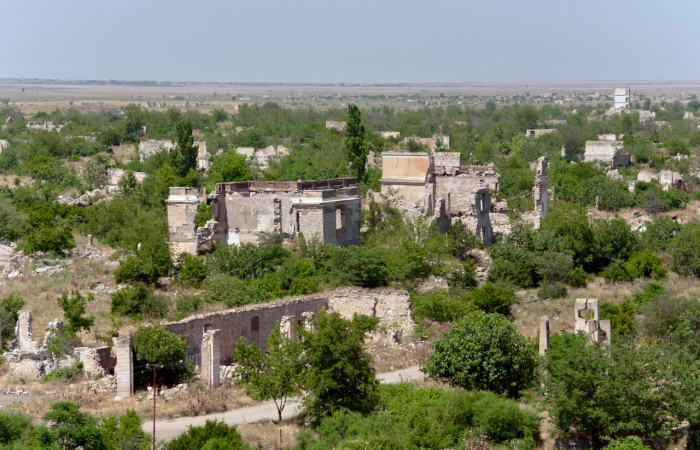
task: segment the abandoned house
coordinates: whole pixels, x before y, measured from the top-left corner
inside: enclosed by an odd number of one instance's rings
[[[612,167],[629,166],[630,162],[630,155],[623,152],[624,148],[624,143],[621,141],[607,141],[586,141],[585,147],[584,162],[605,162],[610,163]]]
[[[451,137],[439,134],[435,134],[432,138],[423,138],[416,136],[411,136],[406,138],[399,143],[403,144],[407,144],[411,141],[418,143],[418,144],[426,146],[430,152],[434,152],[436,148],[444,150],[449,150],[450,138]]]
[[[598,140],[601,141],[617,141],[617,136],[614,134],[599,134],[598,136]]]
[[[541,136],[548,134],[553,133],[557,131],[556,129],[527,129],[526,132],[526,136],[529,137],[533,137],[538,138]]]
[[[197,170],[206,170],[210,167],[211,163],[209,160],[209,155],[206,142],[202,141],[198,141],[193,144],[198,145],[197,166]]]
[[[287,237],[295,237],[301,235],[308,239],[317,238],[338,246],[359,245],[361,238],[360,227],[361,191],[356,178],[343,178],[300,182],[273,182],[257,181],[218,183],[215,191],[208,196],[200,194],[196,188],[171,187],[167,203],[170,247],[173,255],[188,252],[193,254],[204,251],[214,242],[237,245],[244,243],[256,243],[263,233],[280,233]],[[204,226],[197,229],[194,223],[199,204],[205,202],[212,205],[212,219]]]
[[[614,108],[616,109],[621,108],[625,108],[629,110],[630,106],[631,95],[629,86],[622,88],[614,88]]]
[[[379,134],[383,139],[395,138],[397,139],[399,138],[401,133],[397,131],[380,131]]]
[[[458,218],[468,224],[474,233],[485,238],[484,242],[489,245],[493,235],[489,215],[491,201],[490,191],[499,191],[500,177],[493,164],[486,166],[461,166],[461,154],[456,152],[413,153],[407,152],[382,152],[382,165],[381,193],[387,196],[400,198],[409,205],[415,206],[425,212],[441,210],[438,206],[444,204],[445,215],[452,220]]]
[[[341,121],[327,120],[325,124],[326,128],[329,129],[334,129],[340,132],[344,131],[347,125],[347,121]]]
[[[5,149],[9,147],[9,142],[8,140],[0,139],[0,153]]]
[[[117,189],[119,183],[125,174],[125,170],[117,168],[108,168],[107,171],[108,179],[106,187],[108,191],[112,191]],[[144,172],[134,172],[134,175],[138,183],[143,183],[144,179],[145,179],[147,174]]]
[[[163,150],[167,150],[168,151],[175,148],[177,145],[170,140],[163,140],[141,139],[138,146],[138,151],[140,158],[142,162],[146,160],[157,153]]]

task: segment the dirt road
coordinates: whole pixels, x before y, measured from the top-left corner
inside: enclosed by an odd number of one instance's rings
[[[274,402],[266,402],[258,405],[220,413],[194,417],[186,417],[169,420],[156,420],[156,439],[161,440],[170,440],[184,432],[189,425],[198,426],[204,425],[207,420],[219,419],[227,423],[240,425],[253,423],[267,419],[277,420],[278,416]],[[419,379],[423,376],[417,365],[406,369],[377,375],[382,383],[396,383],[413,379]],[[288,403],[282,415],[283,420],[291,418],[295,415],[298,403]],[[143,429],[150,434],[153,428],[153,421],[148,421],[143,424]]]

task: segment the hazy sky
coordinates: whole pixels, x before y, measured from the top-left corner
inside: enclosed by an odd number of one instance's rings
[[[424,82],[700,79],[700,38],[698,34],[699,0],[480,0],[372,0],[337,1],[299,0],[46,0],[22,1],[0,0],[0,77],[64,78],[83,79],[303,82]]]

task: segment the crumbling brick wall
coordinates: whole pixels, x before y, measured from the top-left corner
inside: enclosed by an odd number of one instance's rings
[[[472,208],[472,200],[470,196],[476,189],[486,188],[494,191],[498,191],[500,186],[500,174],[497,173],[493,164],[485,166],[462,166],[456,174],[436,174],[435,179],[435,198],[444,198],[446,201],[446,208],[448,213],[470,212]]]
[[[415,325],[408,292],[403,290],[383,289],[379,290],[347,289],[341,289],[331,294],[328,299],[330,309],[341,314],[344,318],[351,319],[355,313],[380,318],[380,326],[401,328],[407,331],[413,329]]]

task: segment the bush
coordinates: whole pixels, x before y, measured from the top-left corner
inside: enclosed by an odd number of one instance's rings
[[[640,311],[643,319],[640,323],[640,330],[647,339],[661,339],[667,337],[678,323],[681,317],[686,310],[690,308],[693,303],[689,300],[668,294],[658,294],[641,306]]]
[[[170,332],[161,324],[138,328],[138,333],[132,340],[135,358],[139,365],[153,364],[166,366],[158,370],[158,376],[164,378],[167,385],[171,386],[185,379],[193,373],[192,364],[184,361],[187,348],[185,337]],[[144,370],[142,375],[147,379],[152,370]]]
[[[32,431],[34,427],[32,417],[23,413],[19,413],[0,411],[0,444],[8,445],[13,443]]]
[[[6,239],[14,241],[23,236],[28,220],[28,215],[17,210],[7,198],[0,198],[0,238]]]
[[[196,288],[200,287],[202,282],[206,276],[206,268],[203,261],[196,256],[186,252],[183,252],[178,258],[176,268],[176,276],[179,283],[184,286],[188,286]]]
[[[500,314],[507,317],[511,317],[511,307],[514,302],[513,292],[490,283],[488,283],[482,287],[471,291],[470,297],[474,306],[480,310],[488,314]]]
[[[544,252],[543,255],[535,260],[537,273],[544,282],[546,284],[561,282],[566,281],[570,272],[573,268],[573,261],[572,257],[566,254],[554,252]]]
[[[197,214],[195,220],[195,227],[203,227],[208,221],[212,219],[213,210],[213,206],[205,203],[201,203],[198,205]]]
[[[480,313],[458,320],[442,339],[438,339],[432,345],[433,351],[426,362],[420,369],[429,376],[443,380],[466,389],[482,389],[514,396],[520,391],[531,386],[534,380],[534,371],[536,366],[534,351],[514,325],[501,315]]]
[[[555,283],[553,284],[544,284],[537,292],[537,296],[539,300],[548,299],[552,299],[565,298],[568,294],[566,286],[561,283]]]
[[[626,269],[625,265],[621,261],[617,261],[609,266],[599,274],[609,283],[612,282],[620,282],[631,281],[632,279]]]
[[[652,221],[645,224],[646,230],[641,235],[641,243],[650,249],[662,251],[666,250],[669,245],[673,240],[673,238],[679,234],[683,228],[677,221],[665,216],[658,216]]]
[[[87,298],[83,297],[78,290],[74,290],[69,297],[69,293],[64,291],[61,297],[57,299],[59,305],[62,309],[67,322],[64,326],[64,332],[69,335],[74,335],[82,330],[89,332],[94,324],[95,316],[82,317],[86,312],[85,308],[86,302],[90,302],[94,300],[94,296],[89,292]]]
[[[545,355],[546,375],[544,379],[544,387],[547,393],[548,408],[552,421],[559,431],[566,433],[573,429],[597,439],[613,433],[626,434],[663,434],[668,431],[668,407],[663,397],[667,394],[664,389],[658,389],[658,380],[663,379],[664,364],[660,362],[658,349],[650,347],[638,347],[633,340],[623,338],[613,339],[611,344],[607,345],[598,342],[590,343],[587,335],[583,333],[564,333],[553,335],[550,348]]]
[[[222,274],[215,274],[213,275],[208,275],[203,282],[201,287],[204,292],[204,299],[208,302],[221,302],[226,304],[229,308],[246,305],[252,303],[258,303],[267,301],[275,297],[272,293],[261,286],[260,280],[252,279],[248,279],[244,281],[238,278]]]
[[[25,303],[21,297],[15,294],[11,294],[0,301],[0,320],[1,322],[0,335],[3,341],[15,338],[15,328],[18,318],[18,311],[21,310]],[[0,347],[2,347],[3,342],[0,342]]]
[[[339,450],[404,450],[405,448],[390,438],[385,436],[372,436],[365,438],[356,438],[344,440],[337,448]]]
[[[569,282],[572,287],[577,288],[585,288],[589,282],[590,276],[583,268],[582,266],[578,266],[572,270],[569,274]]]
[[[203,302],[201,297],[196,295],[185,295],[183,294],[176,298],[175,302],[176,310],[175,316],[177,316],[171,320],[181,320],[186,317],[194,314],[198,311],[202,309]]]
[[[645,251],[632,254],[626,265],[626,270],[631,279],[640,278],[653,278],[657,280],[661,280],[665,278],[667,273],[666,269],[662,265],[662,260],[650,250],[646,249]]]
[[[604,439],[608,440],[608,444],[605,448],[608,450],[651,450],[651,448],[644,445],[642,439],[637,436],[627,436],[622,438],[617,439],[605,438]]]
[[[641,306],[649,301],[654,299],[657,295],[664,294],[668,292],[659,282],[650,281],[643,289],[637,292],[633,296],[633,300],[637,306]]]
[[[64,383],[69,382],[83,373],[83,363],[79,361],[67,367],[56,368],[46,375],[42,377],[41,381],[45,381],[43,382],[54,380],[64,382]]]
[[[144,422],[139,416],[134,409],[128,409],[123,415],[117,418],[114,414],[103,417],[103,434],[105,444],[108,450],[146,450],[150,449],[150,436],[144,432],[141,427]]]
[[[148,239],[143,242],[141,248],[134,253],[119,261],[119,266],[114,273],[116,283],[126,282],[130,283],[141,282],[149,284],[155,283],[161,276],[165,276],[172,265],[169,248],[166,241],[161,241]]]
[[[71,227],[65,222],[57,220],[55,224],[51,226],[30,227],[26,232],[19,247],[26,253],[31,254],[39,252],[61,254],[65,251],[74,248],[76,244],[73,235]]]
[[[602,302],[600,305],[601,318],[611,320],[611,328],[613,333],[624,335],[630,335],[634,333],[635,329],[635,318],[637,314],[637,307],[632,301],[627,298],[618,304],[607,301]]]
[[[115,315],[133,317],[140,315],[150,318],[163,318],[167,314],[169,307],[169,302],[166,296],[162,295],[155,295],[151,289],[145,283],[137,283],[132,286],[120,289],[111,294],[111,313]]]
[[[63,442],[62,447],[74,449],[81,447],[86,450],[104,450],[103,436],[98,420],[90,415],[79,410],[81,404],[67,401],[54,403],[49,411],[43,417],[50,425],[37,428],[37,435],[39,443],[45,448],[56,448],[56,443]]]
[[[452,322],[466,315],[469,310],[469,298],[465,295],[455,295],[453,290],[447,291],[440,290],[436,292],[425,294],[411,293],[411,305],[417,322],[427,319],[437,322]]]
[[[669,247],[669,251],[671,258],[671,269],[680,275],[700,277],[700,224],[696,223],[689,223],[683,229],[672,241]]]
[[[209,441],[216,440],[224,440],[227,444],[226,450],[241,450],[245,448],[242,442],[241,435],[239,434],[235,425],[231,426],[227,425],[224,421],[212,420],[207,420],[204,426],[189,426],[187,431],[163,446],[167,450],[183,450],[202,449]],[[217,444],[212,444],[213,448],[217,448]]]
[[[207,270],[210,275],[221,274],[232,276],[244,280],[248,278],[261,278],[268,273],[274,272],[275,269],[282,264],[290,254],[280,246],[276,245],[271,247],[259,247],[253,244],[243,244],[239,246],[231,245],[219,245],[215,244],[210,257],[207,262]]]
[[[326,277],[332,286],[344,286],[353,285],[371,288],[388,285],[389,270],[384,260],[385,250],[377,247],[371,248],[365,246],[357,245],[344,248],[337,248],[332,251],[332,255],[325,265],[324,270]]]

